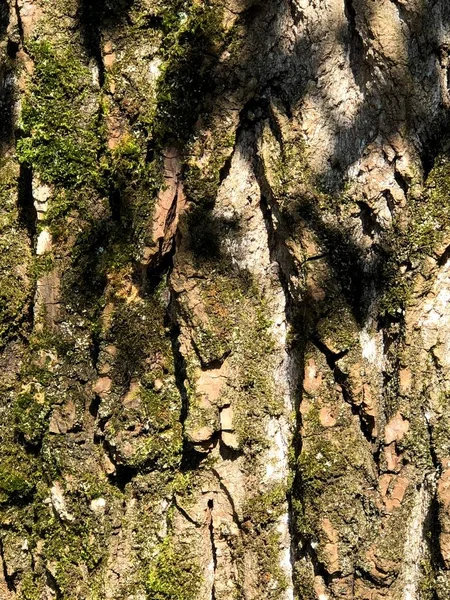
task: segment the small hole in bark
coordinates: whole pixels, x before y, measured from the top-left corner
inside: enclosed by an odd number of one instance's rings
[[[11,40],[8,40],[7,45],[7,53],[9,58],[14,59],[16,58],[17,53],[19,49],[19,43],[15,42]]]
[[[99,395],[95,395],[95,396],[92,400],[89,406],[89,413],[90,413],[92,417],[96,418],[97,417],[101,399]]]

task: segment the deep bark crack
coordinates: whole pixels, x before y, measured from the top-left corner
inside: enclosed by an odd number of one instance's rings
[[[211,549],[213,564],[213,579],[211,591],[211,600],[216,600],[215,585],[215,581],[217,569],[217,550],[215,541],[214,522],[213,513],[214,505],[214,501],[211,499],[209,499],[207,509],[208,513],[207,517],[209,522],[209,530]]]
[[[336,382],[341,387],[343,399],[350,405],[353,413],[359,417],[361,431],[367,441],[372,444],[377,440],[373,434],[375,427],[375,418],[371,415],[365,413],[362,404],[355,404],[348,386],[348,380],[347,376],[339,367],[337,363],[348,354],[348,348],[338,353],[334,353],[315,335],[312,341],[316,347],[324,356]],[[376,451],[379,450],[377,445]]]
[[[4,547],[3,540],[0,536],[0,555],[2,562],[3,573],[6,584],[9,591],[16,592],[15,578],[14,573],[10,574],[8,571],[7,564],[4,552]]]

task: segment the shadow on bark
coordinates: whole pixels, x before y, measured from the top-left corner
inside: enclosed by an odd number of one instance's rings
[[[82,38],[87,54],[96,61],[99,69],[99,74],[100,84],[103,85],[105,75],[103,63],[102,48],[104,41],[104,34],[111,30],[115,30],[127,21],[127,15],[130,8],[134,3],[134,0],[80,0],[78,12],[78,21],[82,36]]]
[[[0,153],[2,154],[9,149],[14,139],[15,95],[16,95],[15,84],[14,65],[15,51],[9,40],[6,40],[6,34],[9,23],[9,7],[6,0],[0,1],[0,40],[2,40],[3,48],[0,54],[0,112],[1,116],[0,123]]]

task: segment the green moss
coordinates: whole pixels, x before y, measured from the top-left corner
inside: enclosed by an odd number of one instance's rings
[[[47,505],[51,492],[42,478],[38,485],[32,511],[33,521],[32,530],[28,535],[31,551],[38,543],[40,548],[39,552],[45,564],[50,565],[54,582],[62,598],[72,598],[74,589],[85,598],[103,597],[94,595],[101,587],[101,576],[103,572],[103,563],[107,555],[107,540],[111,531],[108,519],[103,519],[93,512],[90,507],[91,494],[88,490],[87,482],[83,480],[85,474],[83,470],[94,466],[85,460],[80,461],[70,455],[78,448],[68,450],[67,445],[64,450],[66,465],[65,474],[70,484],[61,484],[68,513],[72,516],[72,520],[63,520]],[[102,497],[106,498],[109,510],[114,511],[114,503],[119,492],[100,477],[97,483],[97,489],[103,484]],[[39,590],[40,579],[38,571],[34,582]],[[33,600],[31,580],[27,592]],[[90,573],[87,581],[85,573]]]
[[[292,128],[291,124],[283,132],[284,143],[281,147],[274,133],[274,124],[267,122],[263,128],[261,144],[261,157],[264,162],[265,171],[268,183],[282,210],[289,210],[291,205],[297,198],[299,189],[306,184],[312,188],[316,187],[312,180],[312,175],[307,162],[306,146],[301,133]],[[281,113],[273,106],[273,121]],[[276,127],[280,127],[278,121]]]
[[[152,373],[152,377],[159,377],[164,369],[173,369],[171,362],[172,354],[170,332],[165,326],[165,309],[158,292],[149,296],[138,299],[134,302],[127,302],[120,298],[116,298],[114,311],[110,328],[107,334],[107,340],[116,345],[118,352],[114,363],[116,380],[128,381],[132,377],[143,376],[146,370],[145,360],[151,355],[158,354],[159,371]]]
[[[267,416],[278,416],[283,410],[282,398],[277,396],[273,379],[274,360],[274,342],[271,330],[271,323],[267,317],[270,309],[247,273],[242,274],[233,272],[226,263],[219,260],[214,265],[214,277],[198,281],[198,289],[204,313],[201,323],[196,321],[192,328],[196,355],[188,364],[188,377],[191,384],[188,390],[191,410],[190,420],[197,423],[209,422],[214,417],[199,410],[192,414],[197,404],[195,385],[198,366],[212,365],[216,361],[221,362],[229,356],[227,363],[230,370],[230,384],[224,388],[221,400],[223,404],[232,404],[235,412],[236,431],[240,445],[247,452],[256,454],[266,443],[265,425]],[[207,261],[203,268],[207,268],[211,264]]]
[[[423,558],[420,565],[422,576],[419,582],[418,588],[420,595],[421,600],[431,600],[435,597],[436,585],[436,574],[431,561]]]
[[[119,297],[114,297],[114,311],[107,331],[101,333],[105,345],[112,344],[116,349],[114,358],[102,352],[101,357],[108,361],[115,387],[121,395],[127,395],[127,402],[114,404],[106,429],[107,438],[114,445],[116,437],[129,439],[129,450],[120,459],[127,465],[148,470],[155,469],[174,469],[178,467],[181,459],[182,445],[182,433],[180,419],[181,401],[175,378],[171,333],[165,321],[166,310],[164,302],[165,287],[164,283],[154,293],[136,298],[133,302],[128,302]],[[128,433],[136,426],[139,434]],[[133,382],[132,389],[129,382]]]
[[[436,160],[434,166],[427,179],[422,193],[413,195],[408,198],[407,217],[406,225],[404,220],[395,222],[393,230],[384,244],[388,252],[388,257],[384,265],[382,276],[385,291],[381,299],[380,306],[381,313],[398,317],[405,309],[412,297],[413,284],[412,277],[414,269],[418,267],[425,257],[434,255],[450,225],[450,160],[447,149]],[[398,272],[401,264],[410,266],[410,272],[405,274]]]
[[[71,214],[85,220],[83,231],[91,240],[97,237],[91,228],[100,225],[106,230],[108,242],[103,247],[101,262],[105,268],[119,268],[131,258],[139,260],[145,245],[151,236],[150,224],[154,199],[162,181],[160,160],[148,162],[146,133],[139,124],[112,150],[106,149],[106,129],[103,111],[105,107],[100,98],[92,105],[93,90],[91,73],[69,45],[64,48],[54,46],[47,41],[29,43],[28,50],[34,59],[35,67],[31,83],[24,101],[21,124],[23,134],[17,145],[19,161],[34,168],[43,183],[51,184],[54,188],[46,220],[55,239],[66,238],[74,232],[67,226],[66,217]],[[120,228],[110,220],[120,222]]]
[[[325,541],[323,537],[321,521],[325,516],[330,519],[338,532],[344,537],[353,536],[366,521],[366,516],[372,509],[377,516],[378,510],[367,502],[363,507],[357,499],[362,485],[376,485],[376,478],[373,469],[372,455],[360,433],[355,430],[350,410],[341,409],[346,415],[332,431],[323,427],[320,422],[319,415],[320,406],[313,402],[307,413],[302,415],[302,449],[296,463],[296,476],[292,489],[292,504],[295,528],[300,539],[304,541],[319,541],[318,556],[324,551]]]
[[[169,469],[172,471],[180,466],[182,455],[182,432],[181,425],[173,419],[170,429],[163,431],[156,431],[152,430],[149,434],[140,436],[134,443],[132,453],[128,452],[126,457],[121,457],[121,464],[125,464],[130,467],[142,470],[144,472],[155,469],[160,471]],[[120,423],[112,423],[108,425],[107,438],[113,440],[119,434]],[[115,426],[118,430],[113,430]]]
[[[33,493],[39,473],[34,462],[18,444],[2,440],[2,444],[0,456],[0,504],[19,501],[29,498]]]
[[[34,59],[34,71],[31,85],[24,102],[20,126],[23,131],[23,137],[18,141],[17,150],[20,162],[33,166],[43,182],[73,188],[96,182],[99,176],[98,163],[98,154],[101,147],[101,132],[97,114],[92,114],[86,105],[90,91],[91,76],[88,69],[83,65],[68,45],[64,50],[55,48],[48,42],[29,42],[27,50]]]
[[[338,443],[319,436],[313,439],[309,440],[307,448],[302,451],[298,460],[298,466],[304,486],[308,488],[310,493],[314,494],[322,489],[327,485],[327,480],[331,477],[341,476],[346,472],[347,461]]]
[[[44,276],[50,273],[54,269],[55,265],[55,258],[53,252],[48,252],[43,255],[34,256],[31,266],[32,275],[35,281]]]
[[[143,388],[143,399],[147,421],[151,432],[144,446],[145,461],[149,461],[160,468],[171,468],[176,469],[180,464],[182,452],[182,428],[179,418],[179,394],[174,381],[166,377],[164,389],[161,393],[147,388]]]
[[[316,600],[317,596],[314,584],[314,570],[312,565],[307,564],[306,559],[296,561],[294,572],[294,589],[297,591],[297,600]]]
[[[90,573],[91,579],[90,587],[95,585],[95,569],[98,567],[106,553],[103,538],[95,533],[96,529],[95,522],[84,514],[83,521],[76,524],[63,524],[56,518],[50,519],[47,523],[44,531],[45,539],[44,556],[54,564],[53,576],[64,598],[69,597],[75,584],[80,580],[82,571],[87,568]]]
[[[157,11],[163,36],[161,51],[162,62],[156,88],[154,110],[149,127],[155,148],[163,148],[173,144],[184,149],[184,189],[187,197],[199,205],[211,203],[214,199],[219,185],[221,171],[234,146],[236,124],[231,126],[221,114],[219,118],[213,118],[213,107],[209,104],[213,93],[211,73],[218,61],[222,50],[227,44],[223,24],[223,9],[221,3],[210,0],[200,3],[193,0],[174,0],[160,2]],[[202,135],[206,131],[212,135]]]
[[[163,175],[163,161],[161,157],[149,161],[147,155],[147,139],[138,128],[136,132],[123,137],[119,145],[104,156],[104,175],[110,198],[116,198],[118,203],[118,214],[115,218],[120,218],[120,229],[113,231],[111,250],[105,254],[112,257],[111,267],[116,268],[123,265],[123,258],[126,254],[131,252],[131,258],[136,261],[142,259],[142,254],[145,246],[152,246],[154,242],[152,236],[152,219],[155,200],[158,192],[164,184]]]
[[[397,451],[402,454],[405,460],[422,468],[431,468],[432,460],[429,450],[429,436],[427,430],[427,426],[420,409],[420,402],[416,405],[420,410],[414,410],[412,414],[407,415],[410,425],[409,429],[401,441],[397,442]],[[440,438],[439,428],[436,434]]]
[[[379,307],[381,316],[389,316],[397,318],[403,314],[411,298],[411,283],[401,278],[400,274],[399,274],[394,262],[390,261],[387,268],[385,270],[385,280],[388,284],[386,290],[383,294],[380,301]]]
[[[188,148],[188,154],[190,158],[186,161],[184,177],[185,191],[187,197],[195,202],[199,211],[207,209],[214,203],[221,179],[222,169],[231,155],[234,147],[236,135],[236,125],[224,123],[222,117],[204,124],[205,129],[209,126],[211,132],[210,136],[201,137],[192,141]],[[204,212],[203,217],[208,216]]]
[[[19,599],[23,600],[41,600],[45,593],[45,583],[33,574],[29,573],[25,573],[25,574],[21,581],[21,586]]]
[[[48,427],[48,420],[51,408],[51,405],[46,396],[45,392],[38,386],[30,384],[16,396],[13,406],[13,413],[15,424],[15,431],[29,444],[37,445],[40,442]]]
[[[279,484],[274,486],[264,493],[253,497],[248,500],[243,509],[243,514],[253,522],[258,527],[263,528],[269,524],[275,522],[281,515],[283,510],[283,506],[286,501],[287,491],[285,485]]]
[[[326,317],[320,320],[317,326],[317,333],[321,341],[336,354],[354,348],[359,342],[358,327],[354,316],[350,308],[347,303],[341,299],[336,299],[333,303],[333,307]]]
[[[146,583],[147,595],[148,600],[191,600],[196,597],[199,592],[201,584],[201,576],[200,569],[193,556],[188,545],[184,545],[180,542],[177,542],[168,536],[161,545],[154,563],[149,572]]]
[[[436,243],[441,239],[443,232],[450,226],[450,159],[446,152],[436,159],[434,166],[427,179],[424,194],[418,199],[410,199],[411,221],[406,235],[407,239],[407,251],[413,260],[416,255],[420,258],[426,254],[431,255],[435,249]]]

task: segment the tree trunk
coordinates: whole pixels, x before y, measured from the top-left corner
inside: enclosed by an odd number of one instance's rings
[[[450,329],[450,3],[439,0],[0,0],[0,248],[0,600],[67,600],[448,600],[450,596]]]

